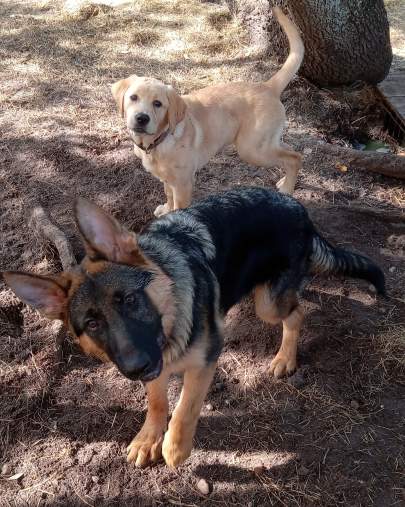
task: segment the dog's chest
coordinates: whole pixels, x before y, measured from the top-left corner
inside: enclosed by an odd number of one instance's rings
[[[168,168],[170,165],[174,165],[171,159],[171,153],[167,146],[160,146],[158,147],[150,153],[147,153],[136,146],[134,146],[134,151],[136,156],[141,159],[143,167],[149,172],[162,181],[166,181],[168,174],[169,169]]]

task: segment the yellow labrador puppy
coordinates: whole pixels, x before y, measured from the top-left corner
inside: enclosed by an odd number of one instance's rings
[[[280,99],[281,94],[300,67],[304,53],[304,47],[297,28],[279,8],[273,8],[274,13],[289,39],[290,53],[281,69],[268,81],[261,83],[232,83],[215,85],[181,96],[171,87],[154,78],[131,76],[112,84],[112,93],[134,141],[134,153],[141,159],[144,167],[163,182],[167,199],[166,203],[156,208],[155,215],[160,216],[175,209],[187,207],[191,201],[195,173],[226,145],[234,144],[240,157],[247,163],[267,167],[275,164],[284,168],[286,175],[276,184],[281,192],[291,194],[294,190],[298,172],[301,166],[301,155],[280,146],[280,140],[285,122],[285,111]]]

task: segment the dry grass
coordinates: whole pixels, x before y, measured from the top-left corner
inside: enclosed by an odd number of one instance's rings
[[[141,387],[130,383],[109,366],[99,366],[81,356],[68,342],[64,346],[62,362],[55,348],[53,327],[33,311],[23,308],[3,286],[0,291],[0,381],[3,413],[0,419],[1,466],[5,459],[16,470],[25,472],[21,485],[0,481],[0,489],[14,505],[131,505],[235,505],[332,506],[383,505],[386,498],[400,502],[403,432],[399,410],[404,379],[405,336],[403,290],[405,279],[402,248],[388,238],[404,233],[384,223],[344,213],[345,206],[353,200],[363,200],[370,206],[404,208],[404,188],[395,181],[355,172],[339,174],[314,151],[306,154],[296,196],[307,203],[320,229],[341,244],[361,250],[381,262],[388,277],[389,299],[377,301],[362,284],[337,281],[315,286],[300,343],[300,370],[290,379],[277,382],[269,379],[267,370],[281,333],[257,321],[249,300],[234,308],[228,316],[226,347],[215,379],[224,385],[208,394],[213,410],[204,408],[192,458],[177,474],[160,465],[140,472],[125,464],[124,448],[143,422],[145,402]],[[243,29],[230,18],[223,6],[211,2],[164,0],[135,0],[117,9],[106,9],[73,18],[63,10],[61,1],[7,1],[0,5],[1,100],[3,109],[0,176],[2,245],[0,267],[45,272],[59,269],[53,248],[39,243],[22,224],[33,201],[42,199],[57,222],[74,232],[71,210],[72,193],[93,198],[135,230],[143,228],[162,197],[160,187],[135,161],[108,87],[115,80],[132,73],[151,75],[175,85],[183,92],[221,81],[267,79],[274,68],[271,59],[265,59],[248,48]],[[353,125],[373,123],[375,119],[368,89],[343,98],[299,80],[284,96],[289,118],[287,143],[304,146],[307,136],[329,137],[343,143],[342,132],[355,133]],[[219,155],[197,176],[197,196],[240,184],[273,185],[273,173],[241,163],[231,150]],[[196,491],[195,481],[202,476],[214,482],[214,491],[207,500]],[[324,203],[342,205],[337,215],[321,209]],[[176,382],[170,389],[171,406],[180,391]],[[266,465],[263,475],[251,472],[260,464]]]

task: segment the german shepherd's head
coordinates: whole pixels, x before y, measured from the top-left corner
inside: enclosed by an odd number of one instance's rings
[[[160,268],[143,254],[138,245],[136,235],[123,227],[112,217],[96,205],[84,199],[78,199],[75,204],[75,214],[78,226],[85,242],[86,256],[80,265],[69,271],[53,276],[44,276],[12,271],[3,273],[4,279],[18,297],[50,319],[61,319],[85,352],[105,361],[111,360],[126,377],[147,382],[159,376],[163,365],[163,350],[174,321],[174,313],[171,280]]]

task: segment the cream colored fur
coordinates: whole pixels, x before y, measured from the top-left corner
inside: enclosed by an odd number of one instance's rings
[[[141,159],[144,167],[164,183],[167,202],[157,207],[155,215],[160,216],[172,210],[189,206],[191,202],[195,173],[226,145],[234,144],[240,157],[249,164],[267,167],[277,165],[282,167],[286,174],[276,185],[281,192],[291,194],[294,190],[298,173],[301,167],[301,155],[281,146],[280,141],[286,118],[280,95],[298,70],[303,58],[304,48],[297,28],[279,8],[274,8],[274,13],[287,35],[290,46],[290,53],[282,68],[266,83],[231,83],[212,86],[181,96],[171,87],[153,78],[131,76],[112,85],[112,92],[121,113],[133,138],[135,155]],[[151,117],[143,132],[137,131],[136,116],[139,112]],[[148,153],[144,150],[154,142],[167,129],[170,134]]]

